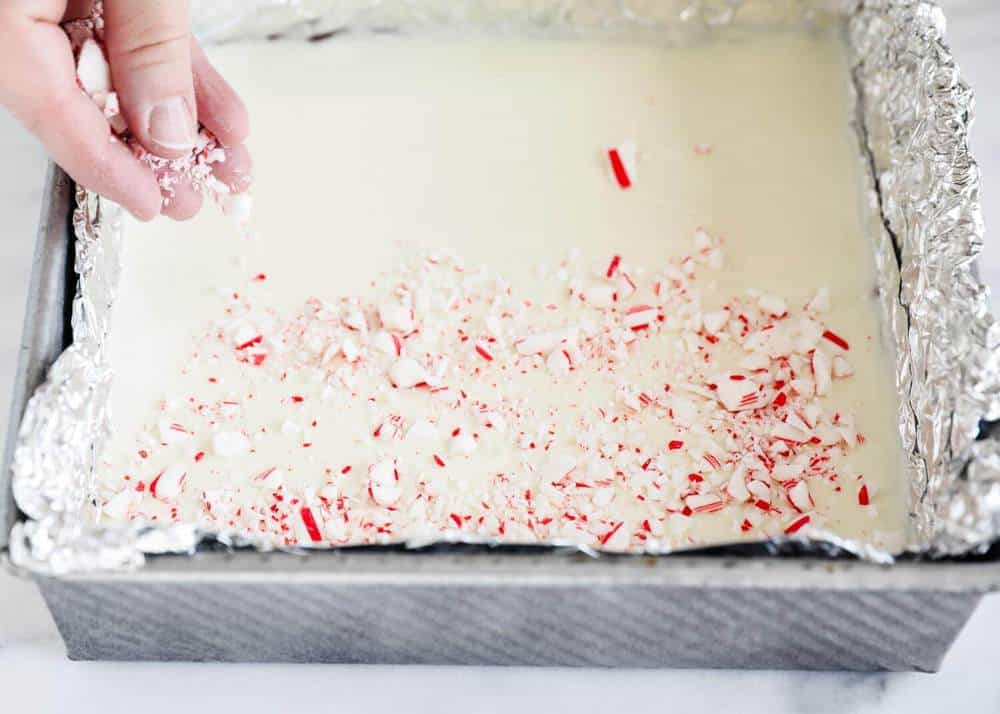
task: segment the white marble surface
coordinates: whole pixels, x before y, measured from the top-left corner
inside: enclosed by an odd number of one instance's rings
[[[951,709],[967,714],[1000,712],[1000,681],[995,664],[1000,656],[1000,596],[986,597],[937,675],[695,671],[654,671],[248,665],[79,663],[68,662],[55,630],[34,586],[0,573],[0,711],[53,712],[164,712],[241,709],[245,714],[315,710],[319,702],[337,711],[532,711],[558,707],[567,712],[724,711],[821,714],[839,712],[938,712]],[[0,239],[0,394],[8,394],[13,374],[44,167],[40,148],[0,111],[0,214],[4,233]],[[985,176],[984,201],[987,226],[1000,222],[1000,151],[1000,74],[993,68],[1000,59],[1000,3],[990,0],[949,0],[950,38],[966,76],[978,92],[979,121],[972,141]],[[1000,244],[986,245],[983,271],[1000,296]],[[0,434],[7,418],[0,412]]]

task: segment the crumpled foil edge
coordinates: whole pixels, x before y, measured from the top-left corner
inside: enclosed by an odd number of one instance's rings
[[[872,182],[867,196],[888,340],[896,345],[896,381],[901,395],[899,423],[912,489],[909,552],[948,556],[985,549],[1000,534],[1000,440],[980,438],[980,420],[1000,418],[1000,332],[988,311],[988,293],[976,275],[974,260],[982,245],[978,170],[968,151],[967,136],[972,117],[972,91],[960,80],[950,53],[943,44],[944,18],[934,3],[921,0],[785,0],[784,5],[808,20],[810,10],[852,10],[848,25],[861,155]],[[139,568],[146,553],[193,552],[203,535],[191,526],[105,526],[86,522],[83,515],[92,483],[94,448],[110,427],[106,407],[111,374],[103,349],[120,268],[121,210],[111,202],[79,189],[74,220],[79,281],[72,317],[74,344],[61,355],[25,410],[13,463],[15,499],[30,519],[16,525],[11,535],[10,560],[26,570],[50,574]],[[361,1],[340,3],[334,15],[320,13],[324,0],[260,0],[252,6],[282,11],[293,35],[307,37],[361,17],[371,27],[412,10],[412,2]],[[593,12],[602,3],[648,29],[669,18],[690,22],[698,31],[732,22],[744,8],[751,19],[759,3],[705,0],[691,3],[636,0],[596,0],[582,5]],[[889,553],[827,533],[814,533],[808,542],[822,549],[845,550],[873,562],[891,562]],[[570,0],[534,0],[535,17],[565,18]],[[217,28],[220,41],[245,34],[246,4],[238,20],[201,26]],[[429,1],[424,23],[445,11]]]
[[[108,528],[88,521],[83,514],[93,489],[95,445],[102,443],[109,430],[108,402],[112,371],[106,361],[104,347],[121,266],[120,256],[122,211],[115,203],[78,187],[74,213],[75,267],[79,279],[70,317],[75,342],[51,366],[45,383],[32,395],[23,414],[11,468],[15,501],[28,519],[14,525],[9,546],[11,563],[28,571],[46,574],[132,569],[141,565],[147,552],[173,552],[193,550],[198,539],[192,527],[154,529],[132,526]]]
[[[899,424],[911,487],[912,528],[908,551],[938,556],[957,555],[986,550],[1000,532],[1000,441],[985,434],[984,423],[1000,417],[1000,329],[989,311],[989,290],[979,279],[975,262],[983,243],[979,169],[967,144],[974,110],[973,91],[960,77],[953,55],[944,42],[945,18],[937,3],[921,0],[866,0],[849,21],[849,41],[855,52],[853,75],[866,137],[866,153],[876,182],[879,214],[899,269],[899,281],[888,323],[896,344],[897,384],[901,396]]]

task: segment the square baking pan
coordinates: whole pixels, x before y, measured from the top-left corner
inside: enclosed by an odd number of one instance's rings
[[[666,557],[589,555],[541,548],[435,547],[418,551],[384,548],[269,554],[204,546],[194,556],[150,555],[142,568],[134,572],[35,577],[73,659],[330,662],[885,670],[934,671],[983,595],[1000,584],[1000,566],[991,556],[960,562],[900,562],[892,566],[796,554],[770,555],[754,547]],[[68,308],[74,293],[72,212],[74,207],[72,181],[56,167],[50,167],[37,242],[11,420],[13,436],[27,400],[69,340]],[[0,545],[6,546],[9,530],[18,515],[10,488],[9,467],[13,441],[9,441],[2,478]]]
[[[139,569],[58,575],[33,574],[61,632],[71,659],[684,667],[934,671],[983,596],[1000,585],[997,548],[977,556],[934,561],[902,559],[889,567],[795,545],[725,547],[670,556],[592,555],[564,549],[442,545],[421,549],[371,547],[301,553],[253,551],[204,542],[193,555],[148,555]],[[10,470],[20,420],[29,398],[63,349],[72,342],[70,319],[76,289],[74,228],[75,188],[61,169],[50,167],[38,235],[4,467],[0,475],[0,548],[8,548],[10,528],[21,518],[13,499]]]

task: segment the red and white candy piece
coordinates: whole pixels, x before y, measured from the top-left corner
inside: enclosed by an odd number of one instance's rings
[[[793,445],[806,443],[810,437],[809,433],[805,432],[786,422],[778,422],[771,428],[771,436],[775,439]]]
[[[824,287],[819,290],[806,306],[806,311],[816,314],[820,314],[829,311],[830,307],[830,294],[828,288]]]
[[[368,491],[373,502],[381,506],[391,506],[397,502],[401,495],[401,489],[399,483],[399,475],[395,459],[383,459],[371,465],[369,469],[369,482]]]
[[[572,367],[572,363],[569,354],[566,350],[556,350],[551,352],[546,360],[546,367],[550,374],[554,376],[563,376],[569,373]]]
[[[182,493],[187,474],[185,469],[182,465],[176,464],[167,468],[154,478],[149,487],[150,494],[155,498],[162,501],[174,501]]]
[[[175,444],[189,439],[192,435],[185,426],[166,417],[162,417],[158,422],[160,441],[165,444]]]
[[[390,303],[379,307],[379,317],[382,324],[385,329],[393,331],[397,331],[405,334],[411,332],[415,326],[414,314],[412,308],[398,303]]]
[[[393,363],[389,369],[389,378],[394,386],[401,389],[409,389],[426,381],[426,374],[425,370],[416,360],[409,358],[402,358]]]
[[[780,318],[787,315],[788,311],[786,302],[778,296],[767,294],[762,294],[758,299],[758,304],[762,310],[769,316],[773,318]]]
[[[282,470],[276,467],[271,467],[262,472],[255,477],[255,483],[269,490],[275,490],[284,485],[284,474]]]
[[[716,398],[728,411],[735,412],[760,408],[767,403],[759,385],[752,379],[746,375],[736,372],[719,374],[714,381]]]
[[[726,491],[731,498],[739,502],[744,502],[750,499],[751,495],[746,483],[745,471],[742,467],[738,466],[734,471],[726,485]]]
[[[80,48],[77,60],[77,78],[82,89],[92,98],[102,95],[107,95],[112,89],[110,68],[100,45],[94,39],[86,39]]]
[[[815,382],[816,394],[820,396],[825,396],[830,394],[832,390],[832,362],[829,356],[821,349],[816,349],[813,353],[811,365]]]
[[[805,512],[812,509],[815,506],[807,485],[804,480],[798,480],[787,492],[789,502],[798,512]]]
[[[304,507],[300,509],[299,514],[306,536],[310,542],[319,542],[323,540],[320,528],[314,511],[309,507]],[[304,539],[300,538],[301,543]]]
[[[625,327],[633,331],[637,331],[647,329],[656,322],[658,313],[657,309],[648,305],[635,305],[630,307],[626,310],[623,322]]]
[[[702,316],[702,319],[705,331],[712,335],[716,335],[722,332],[729,320],[729,312],[725,310],[719,310],[706,313]]]
[[[361,349],[353,339],[348,337],[344,339],[343,343],[341,345],[341,351],[347,362],[352,363],[358,361],[361,355]]]
[[[699,494],[689,495],[685,500],[685,505],[694,513],[706,513],[718,511],[722,509],[724,505],[724,500],[719,494]]]
[[[833,377],[840,379],[851,377],[854,373],[854,369],[847,359],[839,355],[833,356],[832,365],[832,373]]]
[[[811,514],[802,514],[789,521],[785,526],[783,532],[787,535],[791,535],[799,532],[811,522]]]
[[[452,437],[450,449],[453,454],[467,456],[473,453],[476,449],[477,445],[474,436],[466,431],[462,430],[459,433]]]
[[[629,189],[635,180],[637,159],[637,148],[634,142],[627,140],[617,146],[609,149],[607,153],[613,178],[621,189]]]
[[[614,552],[622,552],[628,549],[631,538],[631,533],[632,529],[623,521],[618,521],[597,537],[598,543],[603,550]]]

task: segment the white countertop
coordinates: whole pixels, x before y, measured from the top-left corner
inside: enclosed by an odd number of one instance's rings
[[[996,663],[1000,657],[1000,596],[986,597],[937,675],[770,672],[530,669],[300,665],[252,665],[68,662],[54,626],[33,585],[0,573],[0,696],[3,710],[34,712],[166,712],[240,709],[244,714],[317,710],[317,701],[336,711],[531,711],[557,707],[567,712],[724,711],[822,714],[826,712],[938,712],[953,708],[967,714],[1000,712],[1000,681]],[[0,112],[0,208],[5,234],[0,243],[0,392],[9,393],[14,370],[44,168],[43,152],[8,116]],[[1000,4],[992,0],[944,0],[950,19],[949,36],[965,76],[977,91],[978,119],[972,144],[985,176],[984,209],[987,226],[1000,223],[1000,188],[992,179],[1000,176],[1000,74],[993,69],[1000,58]],[[986,245],[982,272],[995,288],[994,309],[1000,308],[1000,244]],[[6,411],[0,412],[0,433],[4,433]]]

